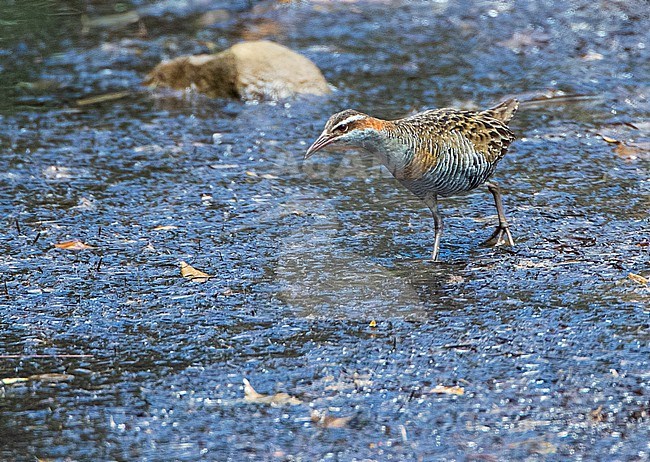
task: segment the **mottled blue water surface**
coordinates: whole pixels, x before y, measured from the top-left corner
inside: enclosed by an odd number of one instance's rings
[[[9,379],[0,388],[0,460],[650,460],[650,288],[628,274],[650,278],[648,149],[650,69],[647,5],[644,1],[499,1],[220,2],[171,0],[120,2],[15,2],[2,6],[0,41],[0,216],[0,378]],[[387,118],[437,106],[486,107],[513,95],[525,102],[511,124],[518,138],[497,171],[516,248],[481,248],[497,218],[487,189],[441,202],[446,226],[439,263],[429,262],[434,227],[427,209],[362,152],[322,153],[303,164],[302,155],[331,113],[350,107]],[[209,99],[197,94],[146,90],[139,85],[145,73],[162,59],[223,49],[242,39],[274,39],[314,60],[335,89],[331,97],[255,103]],[[287,392],[303,403],[277,407],[243,402],[243,377],[261,393]],[[309,418],[313,410],[353,419],[346,428],[323,428]],[[215,277],[204,284],[180,276],[181,260]],[[78,99],[126,90],[128,97],[79,107]],[[93,247],[75,252],[53,246],[74,239]],[[462,396],[431,393],[436,385],[463,387]],[[130,12],[134,20],[94,22],[97,18]]]

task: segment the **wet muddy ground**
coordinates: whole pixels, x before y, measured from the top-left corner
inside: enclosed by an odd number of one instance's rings
[[[650,68],[647,5],[643,1],[499,2],[168,2],[27,2],[5,6],[0,45],[0,215],[4,229],[0,236],[0,460],[650,460],[650,299],[649,162]],[[302,155],[331,113],[350,107],[385,117],[398,117],[415,110],[439,106],[486,107],[510,95],[525,101],[512,124],[518,138],[497,171],[516,248],[482,248],[497,219],[488,192],[482,189],[441,203],[447,227],[439,263],[428,262],[433,234],[429,212],[366,155],[357,152],[320,154],[303,165]],[[250,103],[209,99],[200,95],[146,90],[138,86],[146,72],[162,59],[225,48],[241,39],[271,38],[313,59],[336,90],[330,97],[277,102]],[[288,393],[295,400],[275,405],[244,401],[244,377],[262,394]],[[180,260],[215,277],[203,283],[180,277]],[[127,97],[81,106],[78,99],[127,90]],[[93,248],[81,250],[59,249],[54,245],[77,240]]]

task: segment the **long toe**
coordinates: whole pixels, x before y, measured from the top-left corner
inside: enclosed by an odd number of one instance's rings
[[[514,246],[514,242],[508,226],[498,226],[494,232],[482,245],[487,246],[499,246],[503,245]]]

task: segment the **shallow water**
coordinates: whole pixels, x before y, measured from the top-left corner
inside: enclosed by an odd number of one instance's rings
[[[122,2],[120,12],[103,3],[25,2],[4,7],[0,62],[5,81],[0,91],[0,212],[5,227],[0,237],[0,378],[33,378],[0,387],[0,458],[4,460],[390,460],[648,460],[650,456],[650,291],[628,277],[629,273],[650,277],[648,156],[650,59],[645,2],[448,2],[168,2]],[[398,117],[415,110],[442,106],[487,107],[510,95],[526,101],[511,124],[518,138],[496,172],[517,246],[497,249],[478,246],[491,233],[497,216],[485,189],[441,203],[446,226],[439,263],[429,262],[433,223],[425,208],[367,156],[356,152],[320,154],[303,164],[302,155],[331,113],[351,107],[384,117]],[[141,77],[161,59],[226,47],[241,39],[268,38],[289,46],[314,60],[337,90],[330,97],[268,103],[243,103],[140,88]],[[242,402],[244,377],[261,393],[287,392],[303,401],[301,405],[276,407]],[[81,13],[91,18],[137,10],[139,22],[82,27]],[[309,420],[312,409],[355,419],[345,428],[322,428]],[[180,278],[180,260],[215,276],[204,284]],[[77,99],[124,90],[132,92],[124,99],[78,107]],[[78,252],[54,248],[54,244],[79,239],[94,248]],[[430,393],[436,385],[464,387],[463,396]],[[633,150],[624,155],[600,135],[626,142]],[[529,102],[541,94],[584,96]],[[206,12],[216,10],[213,25],[199,25]],[[51,14],[30,13],[45,4]]]

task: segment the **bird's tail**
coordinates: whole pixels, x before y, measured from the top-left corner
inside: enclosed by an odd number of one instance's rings
[[[519,104],[518,100],[513,98],[505,101],[501,103],[496,106],[481,112],[483,114],[506,123],[508,123],[513,117],[518,108]]]

